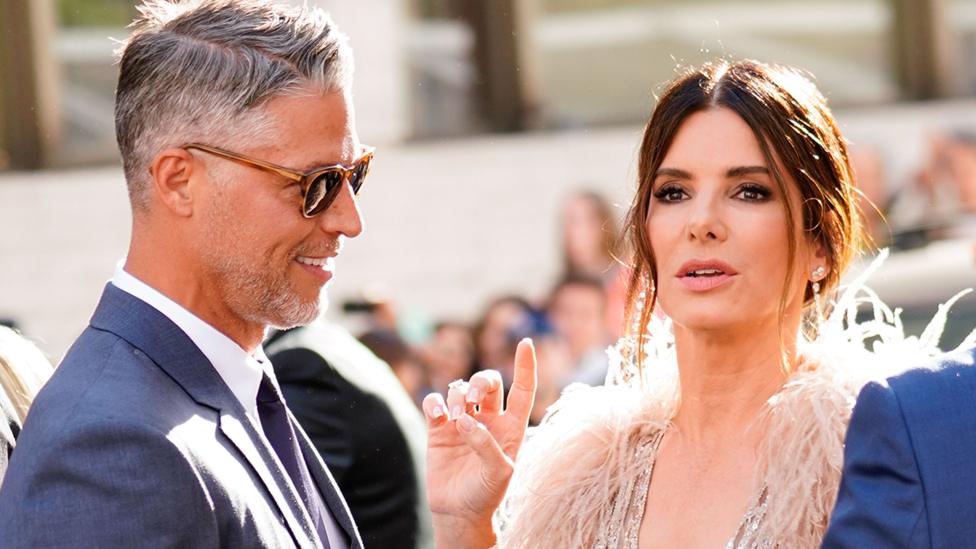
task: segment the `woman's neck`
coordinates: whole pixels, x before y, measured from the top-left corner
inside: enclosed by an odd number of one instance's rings
[[[674,422],[685,438],[692,440],[721,439],[723,434],[737,436],[750,427],[769,398],[781,388],[793,366],[796,352],[794,330],[787,329],[792,323],[785,321],[782,340],[776,321],[769,326],[755,326],[733,330],[711,331],[695,330],[675,325],[675,339],[680,380],[680,399]]]

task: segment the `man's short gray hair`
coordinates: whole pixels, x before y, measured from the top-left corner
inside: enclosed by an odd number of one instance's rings
[[[120,51],[120,70],[115,109],[116,131],[133,210],[147,208],[152,187],[149,169],[156,154],[168,147],[178,147],[194,141],[218,142],[233,138],[238,143],[268,130],[268,123],[258,108],[274,97],[299,93],[310,88],[324,94],[349,88],[353,69],[352,54],[345,37],[319,7],[296,7],[258,0],[146,0],[138,8],[140,15],[130,27],[133,33]]]

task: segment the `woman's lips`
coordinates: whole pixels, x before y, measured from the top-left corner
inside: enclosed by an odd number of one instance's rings
[[[679,276],[678,278],[684,287],[692,291],[703,292],[715,289],[729,282],[736,275],[732,275],[725,273],[701,276]]]
[[[713,290],[730,282],[732,278],[738,274],[733,268],[723,261],[711,259],[688,261],[681,266],[676,276],[684,287],[692,291],[701,292]]]

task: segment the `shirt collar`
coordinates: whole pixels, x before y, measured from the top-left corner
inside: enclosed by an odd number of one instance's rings
[[[145,302],[167,317],[183,331],[208,359],[223,380],[248,413],[257,419],[256,398],[263,374],[273,375],[269,361],[260,345],[251,356],[231,339],[165,295],[125,271],[123,267],[125,260],[120,260],[116,267],[111,283],[120,289]]]

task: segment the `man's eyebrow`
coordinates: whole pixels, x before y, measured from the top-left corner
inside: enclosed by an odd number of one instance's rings
[[[732,168],[727,171],[727,177],[737,177],[754,174],[770,175],[770,170],[764,166],[741,166],[739,167]]]
[[[300,171],[304,172],[308,172],[314,170],[325,167],[329,167],[339,165],[347,167],[351,165],[353,161],[347,162],[332,160],[326,161],[322,160],[308,163],[300,168]]]
[[[680,179],[693,179],[690,173],[686,171],[674,168],[659,168],[655,173],[655,178],[666,176],[672,177]]]

